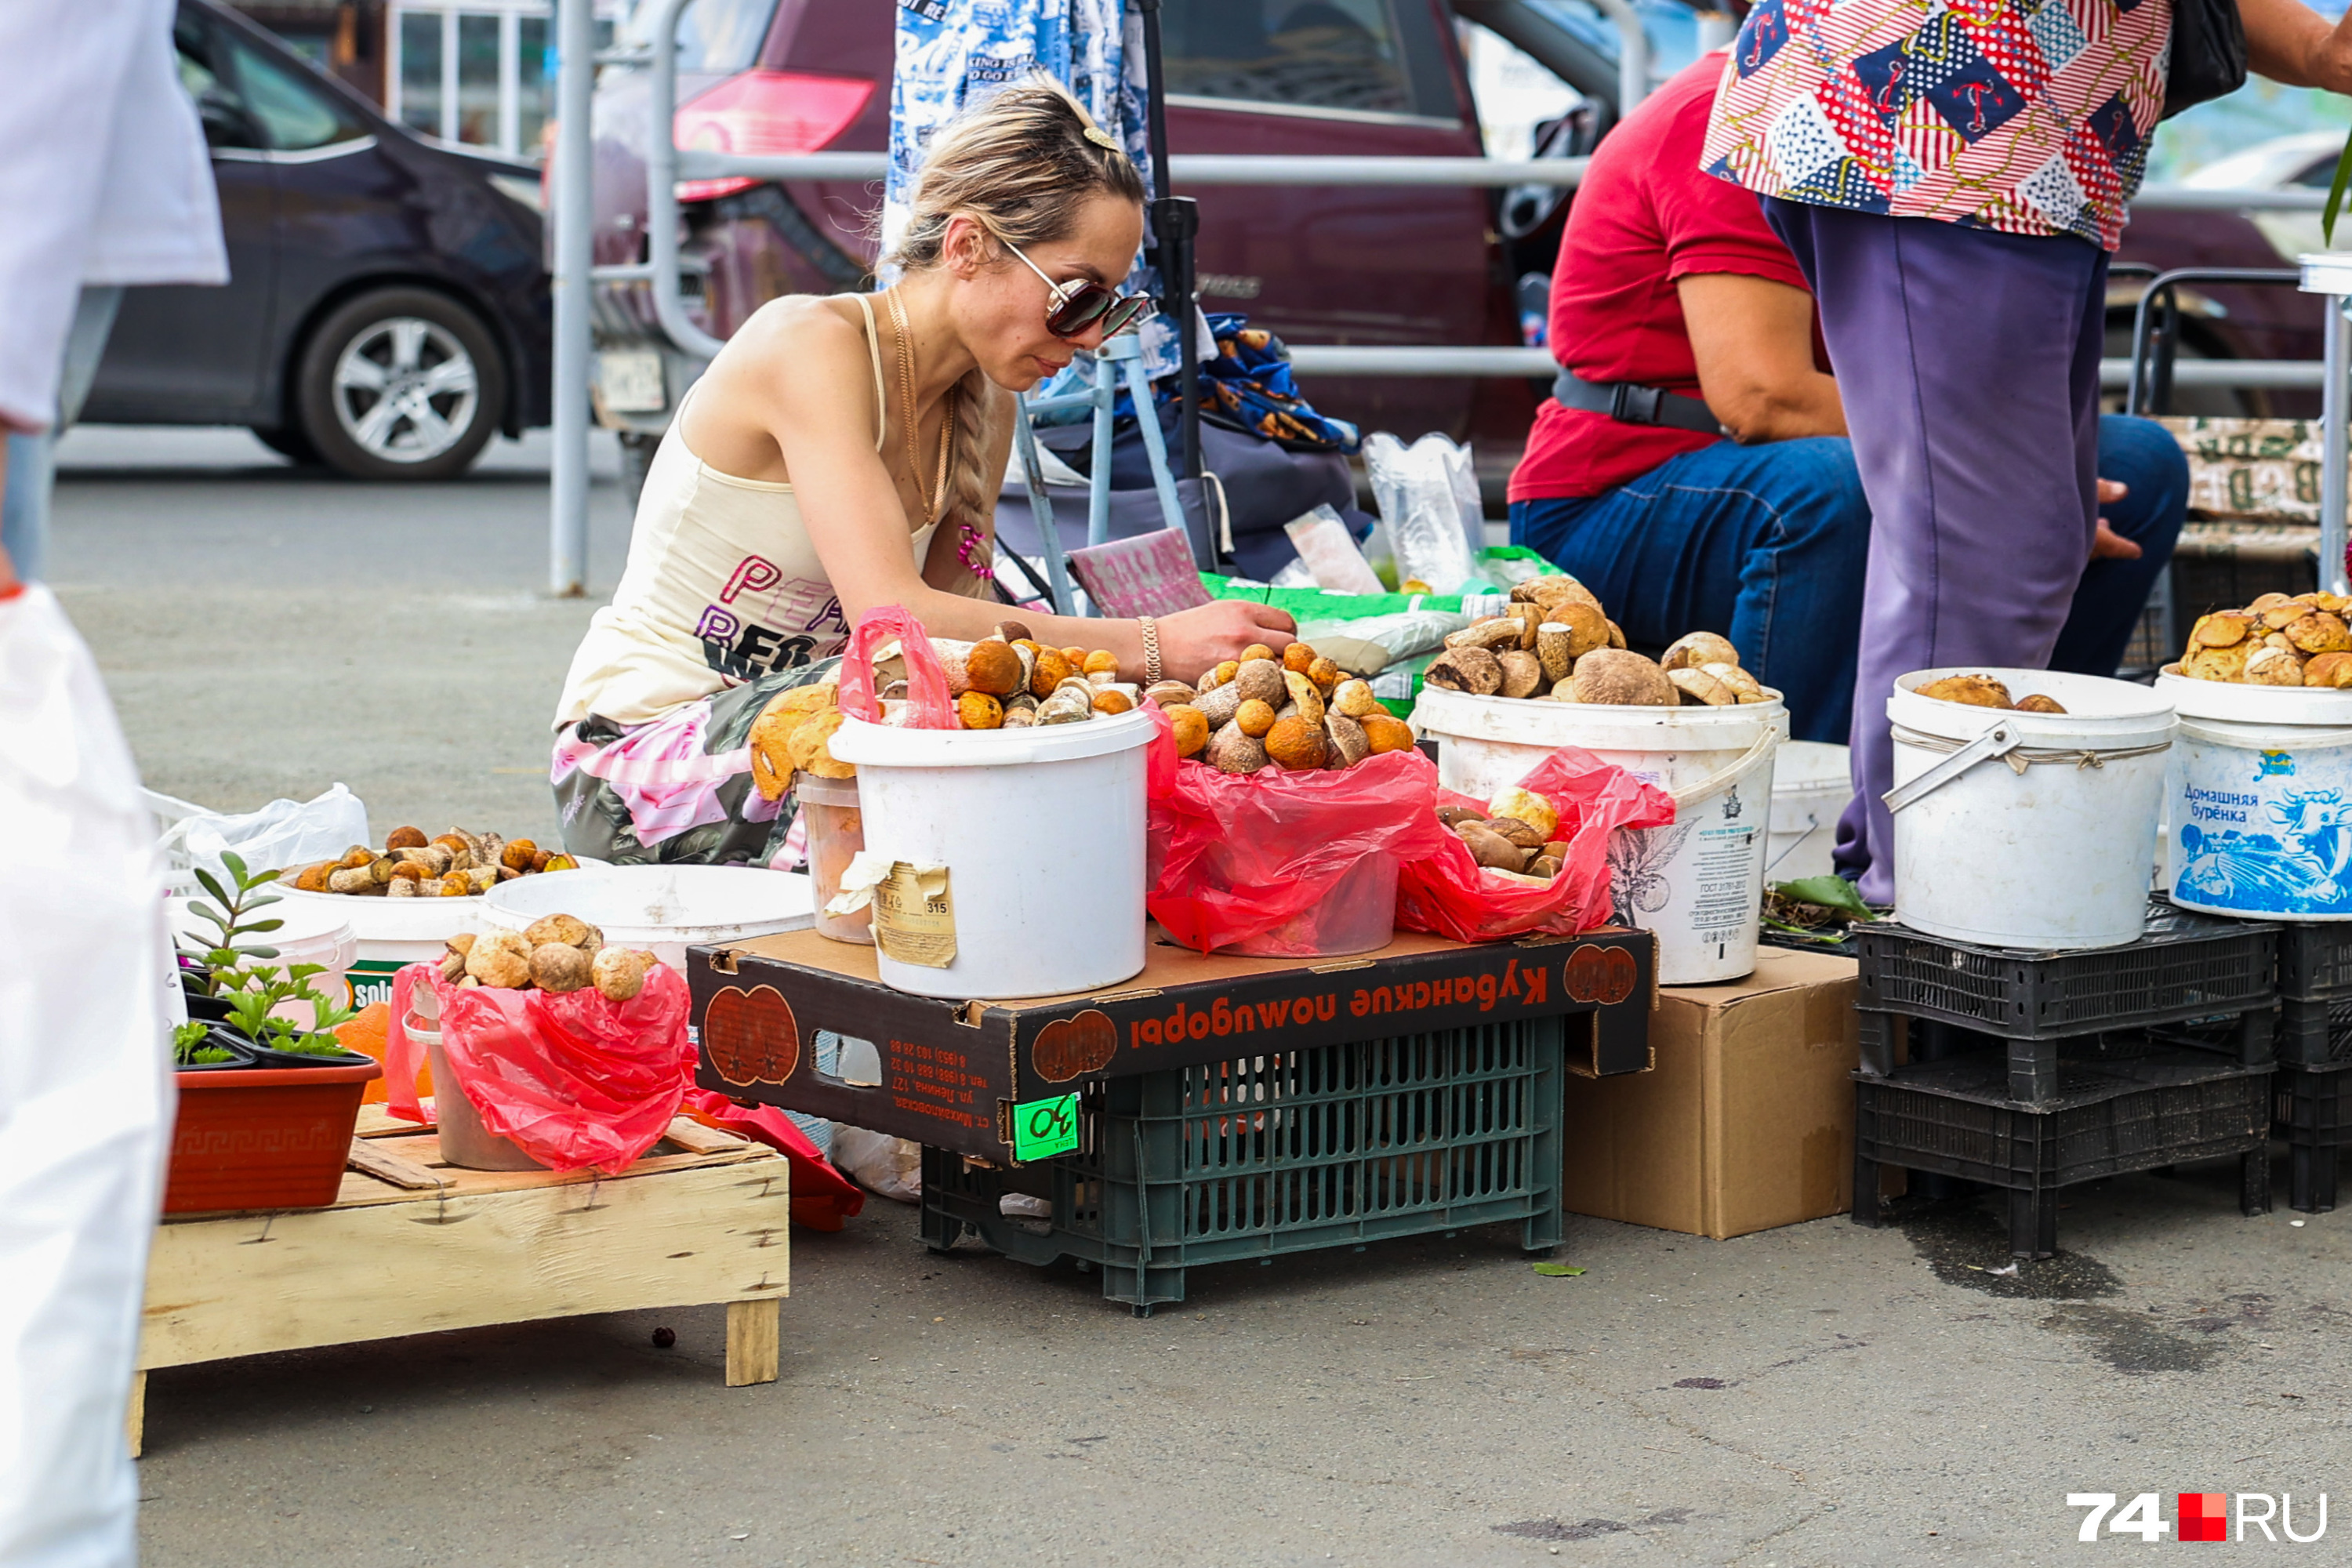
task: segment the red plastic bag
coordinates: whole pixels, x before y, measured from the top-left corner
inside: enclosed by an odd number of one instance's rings
[[[1612,910],[1607,850],[1611,834],[1622,828],[1660,827],[1675,820],[1672,796],[1578,747],[1554,751],[1519,781],[1520,786],[1549,798],[1560,818],[1555,837],[1569,844],[1560,871],[1547,884],[1537,884],[1479,867],[1465,843],[1440,828],[1428,853],[1410,858],[1400,869],[1397,925],[1469,942],[1536,932],[1571,935],[1608,922]],[[1444,790],[1435,804],[1469,805],[1484,811],[1486,804]]]
[[[404,1029],[415,984],[428,984],[438,1003],[441,1047],[454,1082],[437,1085],[439,1094],[465,1093],[489,1131],[509,1139],[533,1158],[559,1173],[593,1167],[608,1173],[625,1168],[658,1140],[678,1110],[690,1082],[696,1054],[687,1033],[689,996],[685,980],[667,965],[653,966],[639,994],[625,1003],[612,1003],[593,988],[562,994],[492,987],[461,988],[443,981],[434,964],[408,964],[395,973],[385,1064],[389,1113],[422,1123],[415,1079],[425,1050]]]
[[[838,705],[842,711],[870,722],[884,722],[884,710],[874,687],[874,650],[897,638],[906,668],[909,709],[908,727],[934,730],[957,728],[945,673],[922,626],[909,612],[895,605],[873,607],[860,618],[843,654],[839,675]]]
[[[837,1232],[864,1208],[865,1192],[835,1168],[783,1110],[766,1106],[743,1107],[719,1092],[690,1088],[683,1103],[688,1115],[706,1125],[770,1145],[790,1161],[790,1205],[793,1220],[817,1231]]]
[[[1389,855],[1405,860],[1447,835],[1435,822],[1435,767],[1416,750],[1382,753],[1345,770],[1294,772],[1271,766],[1249,775],[1227,774],[1206,765],[1177,765],[1163,718],[1148,703],[1162,728],[1149,769],[1151,889],[1146,901],[1150,912],[1178,942],[1204,952],[1272,931],[1311,909],[1367,855]]]

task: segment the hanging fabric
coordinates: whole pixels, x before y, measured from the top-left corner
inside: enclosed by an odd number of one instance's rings
[[[1122,0],[898,0],[892,91],[889,158],[882,224],[883,248],[887,254],[904,230],[925,150],[939,129],[969,105],[1040,72],[1066,87],[1101,126],[1118,139],[1142,175],[1148,196],[1156,187],[1147,136],[1144,70],[1139,19],[1127,13]],[[1154,315],[1139,327],[1150,374],[1156,378],[1176,369],[1175,331],[1166,318]],[[1153,239],[1148,232],[1124,287],[1131,291],[1158,293],[1158,275],[1146,260]]]

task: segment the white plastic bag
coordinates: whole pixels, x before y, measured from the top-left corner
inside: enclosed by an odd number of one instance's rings
[[[1483,512],[1470,450],[1434,432],[1406,447],[1396,437],[1381,431],[1365,438],[1361,452],[1395,561],[1401,586],[1416,580],[1436,594],[1452,594],[1490,586],[1475,567],[1485,542]]]
[[[9,826],[12,858],[0,885],[0,1563],[40,1568],[131,1563],[137,1487],[125,1440],[125,1414],[138,1342],[148,1248],[157,1218],[174,1097],[164,1026],[164,986],[172,972],[152,820],[94,662],[48,591],[36,585],[0,605],[0,821]]]
[[[1312,576],[1313,584],[1326,590],[1349,594],[1378,595],[1386,591],[1339,513],[1326,503],[1285,525],[1286,532]]]
[[[163,808],[185,807],[188,811],[163,835],[163,847],[175,874],[185,874],[192,866],[225,878],[220,857],[225,850],[236,853],[251,871],[297,867],[342,855],[351,847],[372,843],[365,805],[341,782],[306,804],[280,798],[249,814],[221,814],[160,796],[152,797]],[[194,891],[192,875],[185,891]]]
[[[910,1141],[838,1123],[833,1136],[832,1163],[876,1194],[908,1205],[921,1202],[921,1148]]]

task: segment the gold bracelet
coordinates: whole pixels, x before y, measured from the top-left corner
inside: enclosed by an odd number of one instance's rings
[[[1139,617],[1145,663],[1144,682],[1147,687],[1161,680],[1165,674],[1155,618],[1147,616]]]

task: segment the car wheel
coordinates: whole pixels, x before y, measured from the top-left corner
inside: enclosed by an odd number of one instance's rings
[[[315,330],[302,353],[297,386],[301,429],[324,462],[350,476],[372,479],[440,479],[464,473],[485,446],[504,416],[507,394],[504,366],[488,332],[472,313],[446,296],[422,289],[387,289],[358,297],[337,309]]]
[[[251,432],[262,444],[299,466],[314,466],[320,462],[320,455],[299,426],[289,425],[279,428],[251,427]]]

